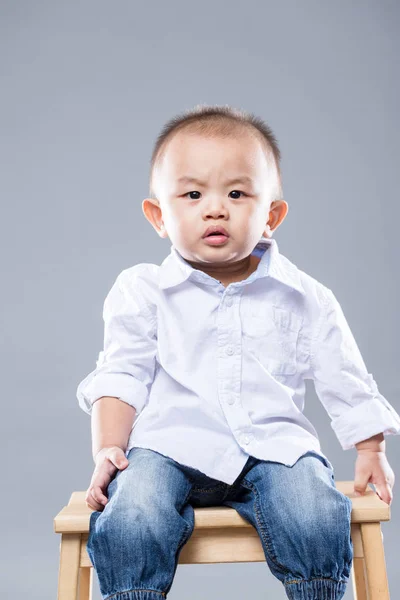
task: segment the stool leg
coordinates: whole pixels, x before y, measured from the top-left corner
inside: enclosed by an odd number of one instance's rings
[[[351,523],[351,535],[353,547],[353,558],[351,570],[351,576],[353,587],[353,592],[354,600],[368,600],[366,578],[365,560],[361,535],[360,524],[358,523]]]
[[[93,568],[87,567],[80,567],[79,572],[80,570],[79,581],[79,600],[92,600],[93,575]]]
[[[80,562],[81,535],[78,533],[76,534],[61,534],[59,570],[58,585],[58,600],[77,600],[78,583]]]
[[[386,568],[382,535],[381,526],[380,522],[369,522],[360,524],[363,547],[364,553],[367,578],[368,600],[390,600],[389,589]]]
[[[360,558],[354,557],[352,564],[352,572],[353,592],[354,600],[368,600],[366,584],[365,562],[364,558]]]

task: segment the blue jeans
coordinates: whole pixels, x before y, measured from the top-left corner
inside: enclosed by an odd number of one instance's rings
[[[135,447],[128,452],[129,467],[118,472],[107,488],[108,502],[102,511],[93,511],[90,516],[90,527],[87,550],[98,578],[102,598],[116,600],[162,600],[170,590],[178,563],[179,553],[192,534],[194,527],[194,508],[221,505],[232,507],[258,531],[269,569],[282,583],[288,598],[299,600],[337,600],[343,597],[349,579],[353,553],[351,537],[351,500],[335,488],[333,465],[312,451],[307,452],[291,467],[272,461],[261,460],[250,456],[241,473],[232,485],[210,478],[197,469],[185,466],[153,450]]]

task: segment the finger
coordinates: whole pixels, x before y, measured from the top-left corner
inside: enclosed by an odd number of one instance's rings
[[[107,500],[107,497],[103,494],[102,489],[100,486],[94,486],[93,490],[92,491],[92,495],[97,502],[102,505],[106,504]]]
[[[103,510],[104,507],[95,501],[91,494],[88,494],[85,498],[85,502],[88,508],[91,508],[92,510],[99,511]]]
[[[102,490],[100,486],[93,486],[93,487],[89,489],[89,492],[94,501],[101,507],[105,505],[107,501],[107,499],[102,492]]]
[[[381,483],[379,484],[375,484],[376,491],[381,500],[385,502],[389,505],[390,505],[393,499],[393,495],[391,487],[388,483]]]
[[[366,490],[370,476],[369,472],[364,474],[357,473],[355,476],[354,491],[356,496],[359,496],[364,494]]]

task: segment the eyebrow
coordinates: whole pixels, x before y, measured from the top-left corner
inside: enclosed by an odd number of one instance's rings
[[[225,181],[226,186],[227,185],[235,183],[240,183],[253,185],[253,181],[250,177],[246,176],[239,176],[241,177],[236,177],[230,180]],[[202,185],[204,185],[204,183],[198,179],[190,176],[183,176],[178,179],[178,183],[196,183]]]

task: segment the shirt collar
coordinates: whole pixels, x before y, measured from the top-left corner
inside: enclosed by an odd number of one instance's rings
[[[247,279],[245,284],[250,283],[256,279],[268,276],[286,285],[295,289],[301,293],[305,294],[301,281],[299,270],[293,263],[279,252],[278,245],[274,238],[267,238],[262,236],[251,253],[262,257],[256,269]],[[218,285],[218,281],[202,271],[193,268],[182,256],[172,243],[170,253],[161,264],[159,270],[159,288],[166,289],[175,286],[189,279],[211,285]]]

